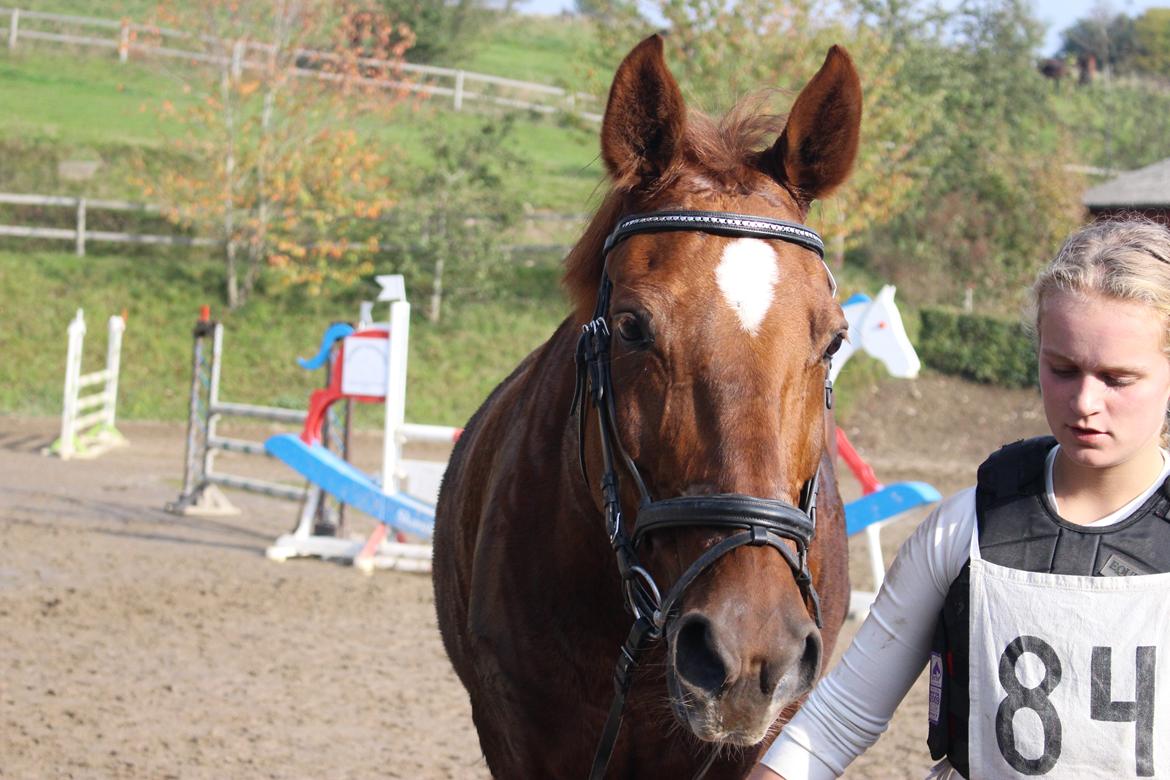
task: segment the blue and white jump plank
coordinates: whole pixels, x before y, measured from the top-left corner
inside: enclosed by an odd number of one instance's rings
[[[294,434],[278,434],[265,441],[265,450],[341,502],[359,509],[392,528],[429,539],[433,536],[434,522],[434,507],[404,493],[383,493],[380,485],[360,470],[319,444],[308,445]]]

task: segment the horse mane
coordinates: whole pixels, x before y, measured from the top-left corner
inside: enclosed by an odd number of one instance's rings
[[[763,111],[776,90],[754,93],[741,100],[724,115],[717,119],[697,110],[689,110],[681,154],[663,175],[655,182],[610,182],[610,187],[581,237],[565,258],[562,284],[573,306],[575,319],[582,324],[591,316],[603,266],[602,250],[606,238],[622,214],[647,209],[649,203],[680,182],[693,182],[692,189],[744,190],[753,177],[748,173],[761,170],[762,158],[785,127],[787,116]]]

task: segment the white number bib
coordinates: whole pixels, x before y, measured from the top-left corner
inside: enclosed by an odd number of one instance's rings
[[[970,673],[969,760],[972,780],[1045,776],[1055,778],[1170,778],[1170,574],[1106,577],[1043,574],[1002,567],[979,558],[977,530],[972,537],[970,571]]]

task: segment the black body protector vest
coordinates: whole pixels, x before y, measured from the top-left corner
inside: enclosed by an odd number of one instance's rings
[[[1046,499],[1045,458],[1057,441],[1050,436],[1015,442],[994,453],[979,467],[976,500],[980,556],[993,563],[1023,571],[1088,576],[1125,576],[1170,572],[1170,478],[1128,518],[1101,528],[1078,526],[1061,519]],[[950,587],[935,631],[933,649],[942,659],[942,684],[937,721],[931,719],[928,740],[931,755],[936,761],[946,756],[963,777],[968,777],[969,653],[970,630],[968,609],[970,565],[968,561]]]

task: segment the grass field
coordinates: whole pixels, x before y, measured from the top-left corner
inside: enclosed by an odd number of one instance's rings
[[[468,70],[575,89],[580,89],[585,77],[577,64],[579,58],[572,55],[588,37],[587,21],[569,18],[530,16],[515,16],[496,22],[489,38],[474,48],[463,65]]]
[[[0,251],[0,412],[30,415],[60,414],[66,345],[66,327],[78,307],[85,310],[88,330],[84,371],[99,370],[104,359],[107,317],[125,311],[129,317],[123,347],[119,415],[127,418],[180,420],[186,417],[190,376],[191,332],[201,305],[210,304],[214,317],[225,324],[222,400],[305,409],[309,392],[322,384],[323,376],[297,368],[294,358],[313,354],[325,329],[331,322],[356,320],[360,300],[376,296],[376,284],[340,294],[312,297],[295,293],[257,298],[237,312],[225,312],[222,303],[222,269],[218,263],[185,251],[79,257],[60,252]],[[412,312],[407,408],[408,421],[462,425],[492,389],[526,354],[549,337],[568,311],[559,286],[559,265],[551,259],[518,268],[509,290],[490,300],[448,302],[441,322],[433,325],[423,314],[422,300],[417,295]],[[838,417],[848,417],[848,398],[864,385],[881,380],[883,372],[875,361],[859,354],[840,384]],[[853,271],[840,274],[842,293],[876,289],[869,280]],[[380,425],[380,410],[366,409],[358,423],[372,428]],[[918,318],[903,310],[912,336]],[[381,306],[375,316],[386,317]]]
[[[88,330],[84,371],[97,370],[104,361],[107,317],[126,311],[129,320],[124,338],[119,414],[128,418],[181,420],[185,415],[190,378],[191,332],[201,305],[207,303],[224,326],[223,399],[304,409],[311,389],[320,385],[323,377],[296,367],[295,357],[312,355],[329,323],[356,319],[361,298],[375,298],[376,285],[335,297],[290,295],[257,299],[239,311],[226,313],[221,305],[222,272],[219,264],[182,253],[135,256],[108,255],[79,258],[62,252],[0,252],[0,355],[0,411],[19,414],[60,414],[67,325],[77,308],[85,308]],[[413,421],[461,425],[481,401],[526,353],[549,336],[566,313],[557,282],[557,266],[547,264],[520,271],[518,285],[499,300],[447,304],[442,322],[430,324],[416,302],[412,315],[407,417]],[[386,317],[383,304],[375,316]]]
[[[180,108],[193,97],[183,94],[181,75],[173,62],[135,61],[122,65],[114,57],[89,51],[73,52],[41,46],[23,46],[14,53],[0,48],[0,140],[21,148],[36,144],[41,153],[16,160],[0,161],[0,190],[142,199],[130,170],[135,150],[146,155],[156,153],[187,129],[162,115],[162,106],[168,101]],[[524,199],[534,209],[570,213],[585,211],[602,173],[597,158],[597,127],[521,113],[514,124],[514,150],[526,160]],[[389,150],[396,166],[394,179],[407,187],[416,174],[430,165],[429,138],[448,129],[491,121],[482,114],[450,112],[445,106],[414,102],[398,107],[388,122],[370,120],[358,125],[370,143]],[[98,180],[63,184],[56,179],[57,162],[80,159],[106,161]]]
[[[115,144],[159,145],[175,131],[174,126],[161,119],[157,108],[166,97],[182,102],[178,87],[157,69],[134,64],[120,65],[115,58],[84,53],[78,56],[71,56],[52,49],[26,47],[11,55],[6,49],[0,56],[0,93],[4,95],[5,110],[0,113],[0,135],[51,140],[74,147]]]

